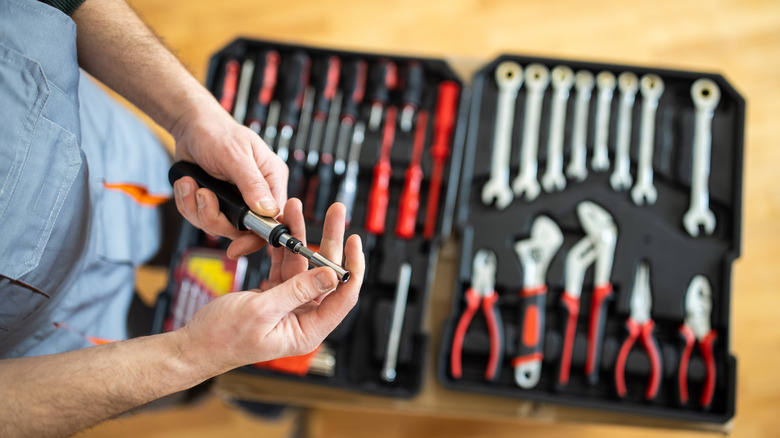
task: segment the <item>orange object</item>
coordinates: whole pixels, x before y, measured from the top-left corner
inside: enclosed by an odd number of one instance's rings
[[[170,199],[170,196],[162,195],[154,195],[149,193],[147,188],[140,185],[129,183],[115,183],[103,182],[104,189],[120,191],[126,194],[139,204],[143,206],[155,207],[164,203]]]

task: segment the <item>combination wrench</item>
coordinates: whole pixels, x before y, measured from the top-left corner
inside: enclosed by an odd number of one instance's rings
[[[546,170],[541,181],[544,188],[547,192],[562,191],[566,185],[566,179],[563,173],[563,146],[567,104],[571,88],[574,82],[574,72],[567,66],[556,66],[551,73],[551,85],[553,89],[553,93],[547,150],[547,157]]]
[[[527,91],[524,120],[522,149],[520,159],[520,174],[513,180],[512,188],[517,198],[524,194],[527,201],[532,201],[537,198],[541,190],[537,177],[538,164],[537,160],[538,144],[543,97],[549,82],[549,70],[541,64],[532,64],[526,67],[525,82]]]
[[[618,78],[618,87],[620,91],[620,101],[616,139],[615,162],[613,173],[610,177],[610,183],[614,191],[619,191],[630,187],[632,183],[632,177],[630,171],[630,159],[629,152],[631,136],[632,115],[636,94],[639,87],[637,76],[633,73],[629,72],[624,72]]]
[[[579,182],[584,181],[587,176],[587,167],[586,163],[587,147],[588,119],[590,102],[594,83],[594,78],[593,73],[583,70],[576,73],[574,85],[577,95],[575,105],[573,132],[571,142],[571,158],[566,171],[567,176]]]
[[[642,116],[639,151],[639,158],[636,182],[631,192],[632,199],[637,206],[646,203],[651,206],[657,199],[657,191],[653,184],[653,169],[652,162],[654,147],[654,140],[656,117],[656,112],[659,100],[664,90],[664,82],[660,77],[654,74],[645,74],[640,81],[640,91],[643,97]]]
[[[599,172],[604,172],[608,170],[610,163],[608,153],[608,143],[611,107],[616,81],[615,77],[611,72],[603,71],[596,76],[596,84],[598,92],[594,154],[592,158],[591,165],[594,171]]]
[[[714,232],[716,221],[714,214],[709,208],[708,180],[710,171],[712,132],[712,120],[714,112],[720,99],[720,90],[716,83],[709,79],[702,78],[694,82],[691,88],[691,95],[695,108],[691,188],[690,206],[683,218],[683,223],[690,236],[697,237],[699,233],[699,226],[703,227],[705,233],[709,235]]]
[[[510,204],[513,198],[513,193],[509,184],[509,166],[511,147],[511,139],[517,93],[523,81],[523,71],[519,64],[511,61],[505,61],[496,68],[495,76],[498,88],[497,106],[491,162],[490,178],[482,190],[482,201],[485,205],[489,205],[495,201],[496,208],[502,210]]]

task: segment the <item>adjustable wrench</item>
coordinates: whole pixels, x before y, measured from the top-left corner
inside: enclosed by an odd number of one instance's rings
[[[523,141],[520,162],[520,173],[514,180],[512,185],[515,195],[519,197],[524,193],[526,200],[531,201],[537,198],[541,190],[537,177],[537,161],[538,143],[543,97],[549,82],[549,70],[541,64],[531,64],[526,69],[525,81],[528,92],[526,98],[523,133]]]
[[[706,234],[711,235],[715,229],[716,221],[714,214],[709,208],[709,201],[708,182],[710,166],[712,134],[711,130],[714,111],[718,104],[720,97],[720,89],[713,80],[703,78],[694,82],[691,88],[691,95],[696,110],[693,140],[693,153],[690,206],[683,218],[683,223],[690,236],[697,237],[699,233],[699,226],[703,227]]]
[[[563,171],[563,144],[567,105],[570,90],[574,82],[574,72],[567,66],[556,66],[551,73],[551,83],[553,90],[553,97],[551,111],[551,118],[549,130],[546,169],[541,181],[544,188],[547,192],[562,191],[566,185],[566,181]]]
[[[656,112],[659,100],[664,90],[664,82],[660,77],[654,74],[645,74],[640,81],[640,90],[643,97],[642,114],[642,119],[637,176],[637,180],[631,192],[631,197],[636,205],[641,205],[645,202],[649,205],[654,204],[657,198],[657,191],[653,184],[653,175],[652,158],[653,154]]]
[[[598,90],[597,112],[595,138],[594,155],[590,164],[595,172],[602,172],[608,170],[610,163],[608,153],[608,145],[611,104],[616,83],[615,77],[611,72],[603,71],[596,76],[596,83]]]
[[[498,96],[491,165],[490,179],[482,188],[482,201],[486,206],[495,201],[496,208],[503,210],[509,205],[514,197],[509,184],[509,163],[511,148],[511,137],[514,118],[515,100],[519,89],[523,81],[523,71],[519,64],[509,61],[500,64],[496,69],[495,75],[498,88]]]
[[[636,93],[639,87],[637,76],[630,72],[624,72],[618,78],[618,87],[620,91],[621,97],[619,109],[615,157],[615,164],[613,172],[610,178],[610,183],[614,191],[618,191],[629,188],[632,183],[632,177],[630,171],[630,161],[629,152],[631,136],[632,114]]]
[[[587,176],[587,168],[586,164],[587,146],[588,120],[590,101],[594,84],[594,79],[593,74],[588,71],[583,70],[576,73],[574,86],[577,92],[575,107],[574,122],[572,138],[571,155],[570,163],[566,171],[568,177],[580,182],[584,180]]]
[[[515,381],[519,387],[528,389],[537,385],[540,377],[543,358],[544,344],[545,309],[547,291],[546,280],[546,273],[551,261],[563,242],[563,234],[555,222],[547,216],[538,216],[532,225],[530,238],[515,243],[515,250],[522,264],[524,277],[523,288],[520,293],[520,305],[522,327],[518,351],[518,355],[512,362],[515,372]]]

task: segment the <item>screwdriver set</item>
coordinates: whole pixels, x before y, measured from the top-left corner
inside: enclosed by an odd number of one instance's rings
[[[347,206],[347,234],[361,235],[368,267],[357,306],[313,354],[244,367],[242,371],[396,397],[409,397],[420,391],[430,339],[423,326],[429,284],[436,264],[439,245],[452,226],[465,130],[462,96],[462,84],[449,67],[440,60],[358,53],[242,39],[230,44],[212,58],[206,84],[227,112],[258,134],[289,167],[288,197],[301,198],[307,227],[306,245],[298,251],[316,265],[325,212],[336,201]],[[196,165],[176,162],[169,175],[172,181],[186,175],[218,194],[222,211],[238,228],[254,230],[275,246],[282,245],[293,251],[290,235],[272,232],[282,225],[248,211],[239,194],[229,184],[212,179]],[[236,290],[263,288],[272,262],[267,251],[246,255],[245,281]],[[229,241],[211,238],[188,224],[182,225],[177,258],[198,247],[224,251]],[[319,266],[332,266],[343,282],[350,281],[336,261],[320,260]],[[178,278],[171,278],[167,301],[177,304]]]
[[[460,270],[451,313],[444,328],[438,362],[438,379],[449,389],[704,423],[725,423],[735,415],[736,360],[730,353],[729,309],[732,265],[740,250],[742,172],[745,101],[720,75],[505,55],[484,66],[474,75],[455,226],[461,238]]]
[[[714,74],[504,55],[488,62],[464,84],[443,60],[342,51],[239,38],[212,57],[206,84],[227,111],[259,135],[290,167],[288,196],[303,199],[309,252],[316,252],[325,211],[335,201],[347,206],[348,233],[363,237],[368,269],[357,306],[317,351],[307,356],[246,367],[242,371],[394,397],[413,397],[422,387],[427,351],[436,348],[438,381],[453,390],[697,422],[725,423],[735,415],[736,361],[730,352],[729,310],[732,262],[739,256],[745,102],[723,77]],[[460,242],[460,263],[451,312],[434,346],[422,325],[441,243],[455,234]],[[246,256],[246,279],[240,289],[262,288],[271,263],[266,251]],[[185,223],[179,241],[179,257],[196,247],[224,249],[228,242],[211,238]],[[161,305],[176,301],[177,280],[173,277]]]

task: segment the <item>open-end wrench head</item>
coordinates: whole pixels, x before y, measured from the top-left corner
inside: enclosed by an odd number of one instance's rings
[[[543,285],[545,281],[546,272],[550,263],[559,249],[563,242],[563,235],[559,227],[551,218],[542,215],[536,218],[532,226],[530,238],[516,242],[515,246],[515,250],[523,266],[524,274],[524,287],[533,287]]]
[[[473,259],[472,284],[472,288],[478,292],[481,296],[486,296],[495,291],[495,280],[497,260],[495,252],[485,248],[483,248],[477,251]]]
[[[483,187],[481,195],[483,204],[488,205],[494,205],[497,209],[502,210],[510,205],[514,197],[512,189],[509,187],[508,183],[497,179],[490,179]]]
[[[691,281],[686,293],[685,304],[685,309],[686,313],[685,320],[685,325],[691,328],[698,340],[704,339],[710,331],[711,327],[712,295],[711,286],[707,278],[702,275],[696,275]]]
[[[649,266],[648,262],[642,262],[637,268],[631,294],[630,305],[630,314],[632,319],[638,323],[641,324],[650,320],[650,313],[652,306],[652,300],[650,283]]]
[[[631,191],[631,197],[634,203],[639,206],[645,204],[651,205],[655,203],[657,199],[657,189],[651,184],[635,184]]]
[[[522,363],[514,368],[514,378],[517,385],[524,389],[529,389],[535,387],[538,383],[540,379],[542,365],[541,360],[537,359]]]
[[[704,229],[705,234],[710,235],[714,232],[716,225],[716,219],[714,214],[711,210],[693,207],[686,212],[683,218],[683,223],[686,230],[692,237],[698,237],[700,229],[700,227]]]
[[[577,242],[569,251],[566,257],[565,272],[565,290],[567,294],[578,299],[581,295],[584,278],[585,273],[590,265],[594,263],[599,252],[598,247],[591,238],[586,236]]]
[[[526,87],[530,90],[544,90],[548,86],[550,79],[550,74],[548,68],[541,64],[535,63],[527,66],[525,72],[525,79]]]
[[[703,78],[695,81],[691,88],[691,96],[694,104],[697,109],[710,110],[714,110],[718,105],[720,98],[720,90],[716,83],[709,79]]]
[[[498,65],[495,72],[495,78],[499,89],[508,89],[517,92],[521,86],[523,81],[523,72],[520,65],[512,61],[505,61]]]

